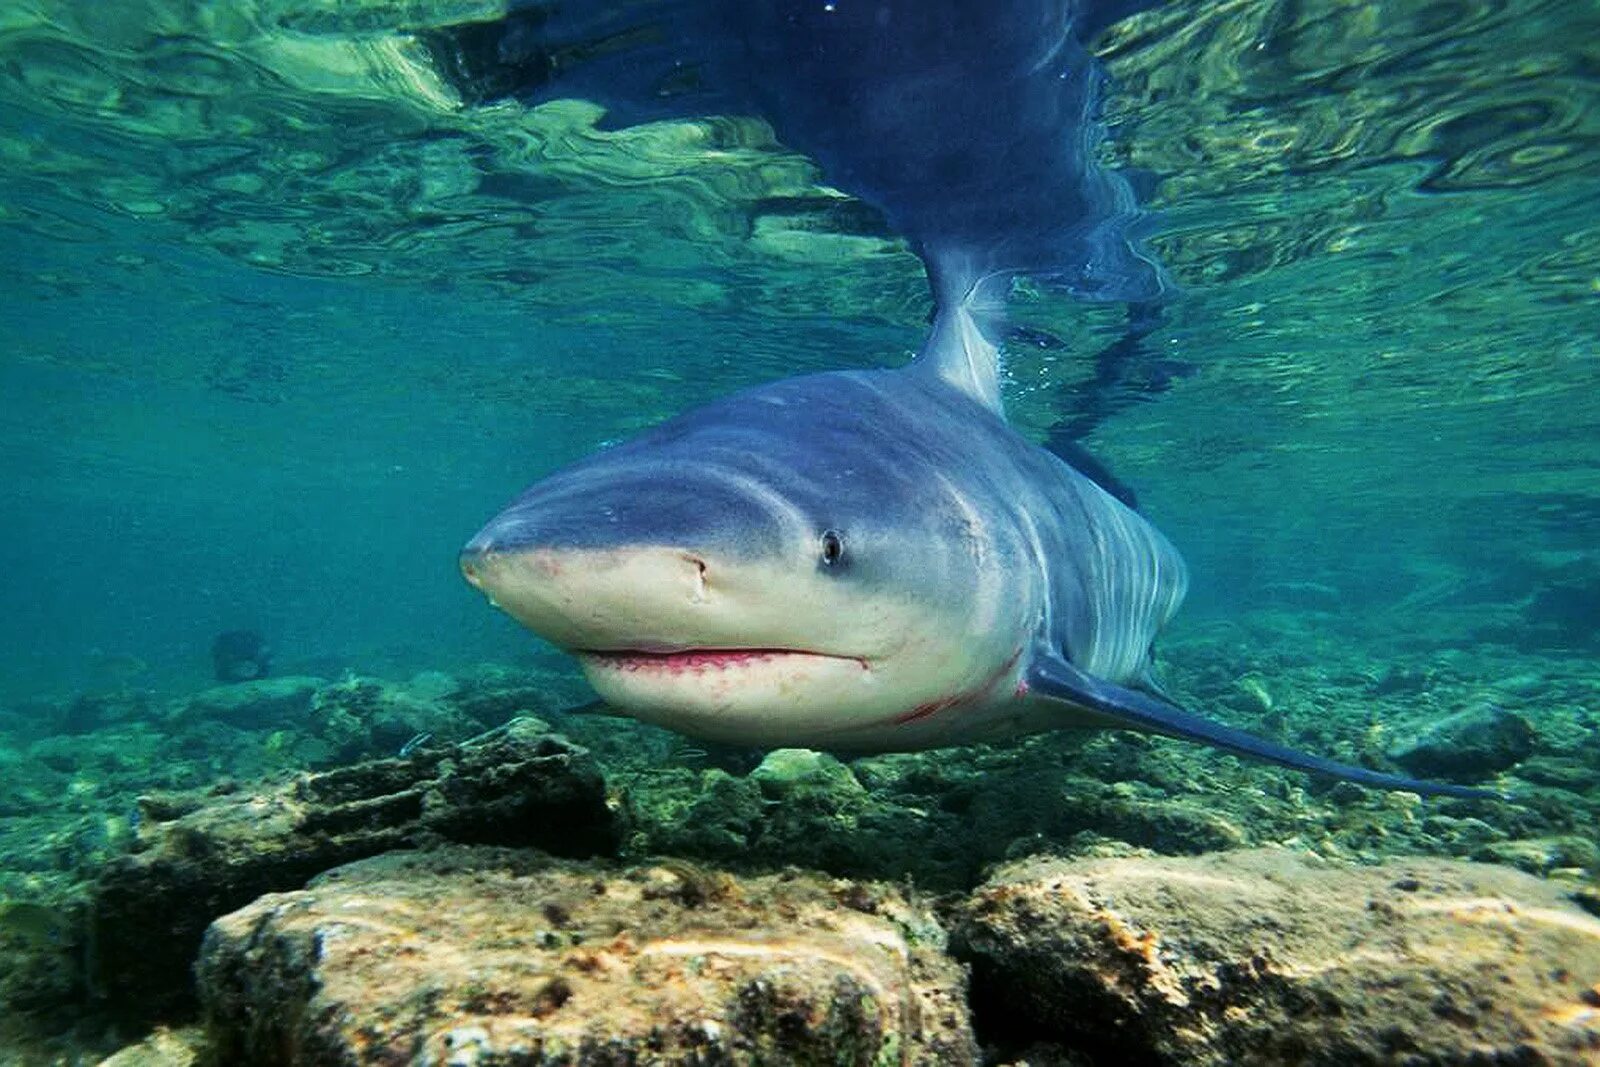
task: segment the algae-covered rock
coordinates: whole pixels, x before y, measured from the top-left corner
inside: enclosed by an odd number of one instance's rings
[[[217,686],[194,694],[181,709],[180,715],[186,719],[219,721],[243,729],[258,729],[289,725],[303,725],[306,714],[318,689],[325,684],[322,679],[306,676],[285,676]]]
[[[1188,854],[1239,848],[1248,843],[1246,831],[1222,815],[1199,804],[1180,800],[1147,801],[1115,797],[1107,800],[1085,800],[1078,818],[1086,820],[1085,828],[1131,844],[1169,854],[1177,853]]]
[[[198,1026],[175,1029],[160,1027],[140,1042],[128,1046],[101,1061],[97,1067],[195,1067],[202,1062],[204,1050],[204,1033]]]
[[[1504,864],[1535,874],[1544,875],[1559,869],[1578,869],[1600,873],[1600,847],[1594,841],[1573,835],[1564,835],[1555,837],[1513,840],[1488,843],[1473,853],[1471,859]]]
[[[471,736],[481,731],[481,724],[446,701],[423,697],[412,691],[375,679],[354,677],[319,688],[311,699],[307,715],[307,726],[333,761],[344,762],[401,752],[417,739],[445,742]]]
[[[152,694],[141,690],[120,688],[112,691],[83,693],[51,706],[51,714],[40,719],[40,725],[55,733],[70,735],[82,735],[111,726],[149,720],[153,714],[155,704]]]
[[[208,932],[197,971],[208,1027],[221,1061],[236,1065],[352,1063],[555,1065],[648,1063],[809,1065],[972,1064],[977,1057],[965,1010],[963,970],[943,952],[938,924],[889,887],[794,874],[744,879],[675,862],[628,868],[564,861],[528,851],[454,848],[428,853],[397,853],[333,870],[298,892],[271,895],[217,921]]]
[[[1077,836],[1089,833],[1168,853],[1192,853],[1238,847],[1257,839],[1241,814],[1184,795],[1174,798],[1148,783],[1107,783],[1064,771],[1044,744],[1025,757],[1002,750],[961,750],[876,757],[847,766],[819,753],[797,750],[771,756],[762,769],[740,779],[714,769],[696,773],[682,768],[638,778],[624,790],[636,851],[694,857],[737,866],[796,864],[850,877],[893,879],[909,877],[927,889],[966,889],[979,881],[984,866],[1024,851],[1068,851]],[[1122,768],[1096,754],[1095,770],[1120,775]]]
[[[1387,667],[1383,672],[1372,684],[1372,691],[1375,695],[1384,696],[1421,693],[1428,689],[1434,679],[1434,672],[1429,668],[1406,664],[1394,664]]]
[[[483,665],[456,678],[457,686],[448,698],[452,706],[476,721],[488,725],[497,725],[519,716],[531,715],[547,717],[583,701],[583,689],[575,688],[568,674],[522,670],[495,665]]]
[[[144,816],[136,852],[108,863],[93,889],[93,927],[98,984],[119,1008],[135,1013],[179,1006],[189,998],[188,970],[209,921],[269,891],[298,888],[312,875],[342,863],[434,839],[536,846],[558,854],[582,856],[613,851],[617,836],[602,777],[587,752],[558,737],[517,724],[479,742],[421,752],[408,759],[380,760],[253,788],[221,787],[210,795],[150,796],[140,801]]]
[[[404,689],[409,695],[418,700],[431,701],[443,700],[453,696],[461,690],[461,682],[446,672],[435,670],[426,670],[414,674],[406,683]]]
[[[1564,647],[1593,646],[1600,637],[1600,574],[1594,573],[1592,566],[1587,567],[1575,566],[1559,579],[1536,591],[1525,606],[1524,615],[1531,627]]]
[[[759,833],[767,805],[759,788],[747,778],[737,778],[715,767],[697,774],[686,769],[677,772],[684,789],[671,795],[660,789],[655,795],[656,804],[648,807],[641,803],[634,806],[634,823],[648,835],[647,851],[704,858],[720,862],[730,862],[750,852],[752,839]],[[677,803],[669,805],[660,802],[668,794]]]
[[[1059,1042],[1109,1061],[1190,1067],[1379,1064],[1580,1064],[1600,1061],[1600,922],[1577,909],[1561,888],[1505,868],[1433,859],[1396,860],[1377,867],[1342,867],[1314,862],[1284,851],[1254,851],[1189,858],[1133,858],[1090,861],[1028,860],[1002,868],[959,909],[952,945],[974,964],[975,1008],[991,1028]]]
[[[1257,676],[1250,675],[1240,678],[1235,682],[1230,704],[1243,711],[1258,714],[1271,713],[1275,708],[1277,702],[1264,680]]]
[[[866,792],[848,767],[831,755],[806,749],[777,749],[768,754],[749,776],[760,788],[762,793],[774,798],[793,798],[799,796],[849,797],[862,795]]]
[[[1509,769],[1532,754],[1536,738],[1533,728],[1525,718],[1491,704],[1483,704],[1447,716],[1432,724],[1415,739],[1390,749],[1386,755],[1411,773],[1426,777],[1437,777],[1449,780],[1472,781]]]
[[[1534,756],[1518,765],[1517,776],[1520,780],[1546,786],[1551,786],[1577,793],[1586,792],[1600,787],[1600,776],[1595,769],[1580,760],[1568,757],[1550,756]]]
[[[82,909],[73,902],[47,902],[38,900],[8,899],[0,894],[0,1020],[9,1011],[61,1016],[65,1006],[81,1000],[84,993],[82,961],[84,950]]]
[[[1600,885],[1586,885],[1578,887],[1572,891],[1571,898],[1574,903],[1590,914],[1600,918]]]

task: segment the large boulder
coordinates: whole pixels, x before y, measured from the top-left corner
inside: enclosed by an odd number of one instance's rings
[[[209,922],[267,892],[299,888],[312,876],[337,865],[391,850],[439,840],[532,846],[566,856],[613,853],[619,837],[600,772],[588,752],[533,723],[518,721],[475,743],[422,750],[405,759],[379,760],[252,787],[222,787],[211,794],[141,797],[141,825],[136,851],[107,863],[91,892],[95,983],[120,1008],[139,1017],[183,1008],[191,996],[188,972]]]
[[[961,907],[951,935],[955,951],[972,961],[977,1019],[992,1032],[1056,1043],[1096,1061],[1192,1067],[1372,1064],[1376,1065],[1595,1064],[1600,1056],[1600,922],[1579,910],[1555,886],[1513,870],[1454,861],[1413,859],[1372,867],[1331,866],[1284,851],[1251,851],[1190,858],[1032,859],[1002,868]]]
[[[972,1064],[977,1056],[965,1009],[963,969],[942,952],[942,931],[931,917],[891,888],[795,873],[742,879],[675,861],[629,868],[554,859],[536,852],[479,847],[392,854],[329,871],[300,892],[273,894],[218,920],[207,933],[197,970],[216,1060],[236,1065],[424,1063],[579,1067],[644,1063],[809,1065]]]
[[[1511,768],[1532,755],[1537,739],[1534,729],[1525,718],[1492,704],[1481,704],[1449,715],[1433,723],[1418,735],[1391,748],[1386,755],[1412,774],[1458,781],[1476,781]]]

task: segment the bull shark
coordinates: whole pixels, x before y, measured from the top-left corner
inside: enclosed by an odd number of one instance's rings
[[[1152,679],[1152,643],[1184,599],[1188,574],[1179,553],[1154,526],[1070,465],[1019,435],[1001,409],[997,349],[965,296],[945,303],[926,346],[902,369],[811,374],[754,388],[681,415],[625,443],[572,464],[529,488],[473,538],[459,556],[463,575],[520,624],[574,655],[601,699],[635,718],[700,738],[739,745],[805,747],[857,754],[921,750],[1066,727],[1123,728],[1197,741],[1242,755],[1372,786],[1454,797],[1492,796],[1488,791],[1382,773],[1300,752],[1185,711],[1162,695]]]
[[[1101,76],[1084,35],[1142,4],[1012,0],[985,6],[947,0],[777,1],[709,6],[716,24],[672,33],[672,19],[703,6],[670,4],[651,34],[622,34],[606,23],[603,40],[687,41],[707,52],[706,79],[725,78],[737,106],[753,100],[784,140],[817,159],[832,182],[876,205],[925,260],[934,294],[934,326],[915,358],[899,369],[830,372],[783,380],[723,398],[556,472],[525,491],[465,545],[459,564],[467,580],[528,629],[573,654],[602,700],[632,717],[703,739],[748,746],[815,748],[855,754],[923,750],[1067,727],[1128,729],[1196,741],[1241,755],[1372,786],[1454,797],[1494,796],[1490,791],[1387,774],[1298,751],[1191,713],[1165,697],[1152,676],[1152,644],[1182,603],[1189,579],[1181,556],[1154,526],[1071,463],[1023,438],[1003,416],[997,339],[1008,280],[1025,274],[1087,299],[1145,301],[1162,290],[1161,270],[1137,248],[1138,215],[1130,183],[1098,164],[1096,102]],[[565,82],[615,108],[688,106],[679,96],[627,89],[642,67],[620,54]],[[536,54],[601,55],[606,49],[576,49],[557,19],[507,33],[494,55],[517,44],[520,69],[567,70]],[[564,83],[541,76],[528,90],[530,101],[561,93]]]

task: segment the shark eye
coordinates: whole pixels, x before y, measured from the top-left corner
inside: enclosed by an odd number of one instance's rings
[[[843,559],[844,551],[844,543],[841,535],[832,529],[823,532],[821,536],[821,563],[827,567],[834,567]]]

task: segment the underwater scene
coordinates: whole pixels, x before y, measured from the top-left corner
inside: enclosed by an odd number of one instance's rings
[[[233,1065],[1481,1065],[1600,1065],[1600,5],[1562,0],[172,0],[6,0],[0,28],[0,1064]]]

